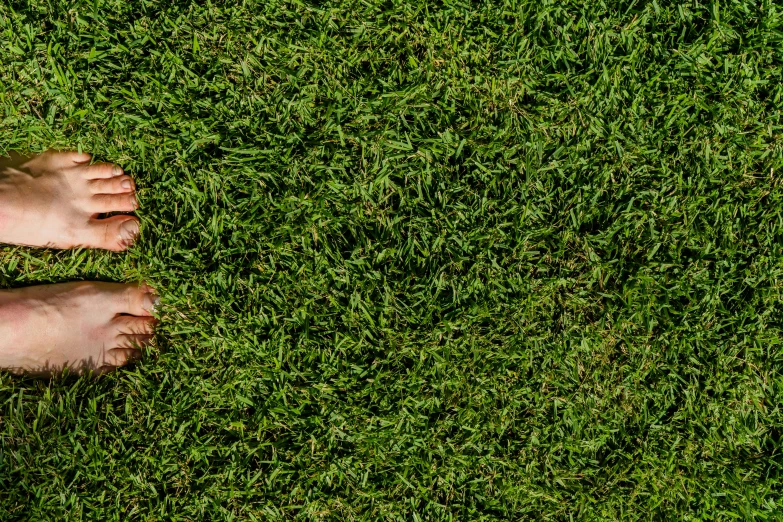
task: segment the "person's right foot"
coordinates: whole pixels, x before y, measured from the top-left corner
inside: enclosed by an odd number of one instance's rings
[[[0,158],[0,243],[67,249],[77,247],[97,248],[115,251],[126,250],[139,234],[139,219],[129,215],[120,215],[99,219],[99,214],[134,211],[137,207],[134,181],[117,166],[103,163],[90,164],[91,155],[74,152],[49,151],[37,156],[27,157],[14,155],[9,158]]]
[[[142,347],[150,343],[156,321],[151,313],[157,299],[151,288],[143,286],[108,283],[81,282],[38,286],[0,291],[0,368],[16,373],[28,373],[38,375],[55,375],[66,369],[77,374],[92,370],[96,373],[104,373],[138,358]]]

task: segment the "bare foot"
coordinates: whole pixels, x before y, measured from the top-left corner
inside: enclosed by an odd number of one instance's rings
[[[38,156],[28,157],[14,155],[9,158],[0,158],[0,243],[67,249],[77,247],[97,248],[116,251],[126,250],[139,234],[139,220],[132,216],[120,215],[99,219],[100,213],[129,212],[137,208],[134,181],[117,166],[103,163],[90,164],[91,155],[74,152],[48,151]]]
[[[141,348],[151,341],[155,319],[150,315],[156,299],[151,287],[109,283],[79,282],[53,285],[47,285],[0,291],[0,368],[17,373],[30,373],[40,375],[55,375],[67,368],[72,372],[81,373],[91,370],[97,373],[104,373],[139,357]]]

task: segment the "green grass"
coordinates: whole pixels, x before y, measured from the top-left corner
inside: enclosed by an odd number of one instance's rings
[[[768,0],[605,2],[596,0],[290,1],[11,0],[0,5],[0,152],[79,147],[136,175],[140,189],[143,240],[127,255],[0,247],[0,288],[85,279],[151,282],[163,297],[158,346],[139,365],[98,380],[0,378],[0,520],[780,520],[783,516],[783,410],[783,6]]]

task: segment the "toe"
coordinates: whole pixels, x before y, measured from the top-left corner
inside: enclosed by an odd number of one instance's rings
[[[151,287],[144,285],[140,286],[130,285],[125,285],[124,290],[118,295],[117,308],[117,314],[126,314],[139,317],[151,317],[158,300],[158,299]]]
[[[84,165],[78,168],[80,173],[84,178],[91,180],[100,179],[106,179],[123,175],[123,169],[116,165],[108,163],[95,163],[90,165]]]
[[[92,156],[86,153],[80,153],[76,151],[53,151],[51,150],[44,153],[42,156],[52,163],[55,168],[67,168],[87,164],[91,160]]]
[[[115,177],[99,179],[93,179],[89,181],[90,190],[95,194],[117,194],[130,193],[135,190],[135,185],[131,177],[126,175],[115,176]]]
[[[121,194],[95,194],[89,199],[88,206],[89,211],[95,213],[124,212],[134,211],[139,207],[135,193],[131,193]]]
[[[147,317],[129,316],[118,316],[113,321],[113,325],[116,327],[118,335],[125,336],[150,336],[154,333],[154,328],[158,321],[153,317]]]
[[[142,353],[140,349],[131,347],[125,347],[123,346],[109,350],[106,354],[106,358],[104,368],[107,366],[110,368],[116,368],[141,359]]]
[[[92,239],[89,246],[112,251],[123,251],[133,245],[138,237],[140,232],[139,220],[135,217],[124,215],[120,215],[102,219],[91,219],[89,226],[90,234]]]
[[[150,345],[154,337],[153,335],[126,335],[120,336],[117,342],[120,349],[139,350]]]

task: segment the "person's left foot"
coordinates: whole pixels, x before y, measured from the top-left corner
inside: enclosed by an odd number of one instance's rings
[[[138,207],[133,180],[118,166],[104,163],[90,164],[91,155],[74,152],[48,152],[30,158],[17,155],[0,159],[0,243],[64,249],[82,247],[121,251],[132,245],[139,233],[139,220],[131,215],[118,215],[100,219],[101,214],[133,211]]]

